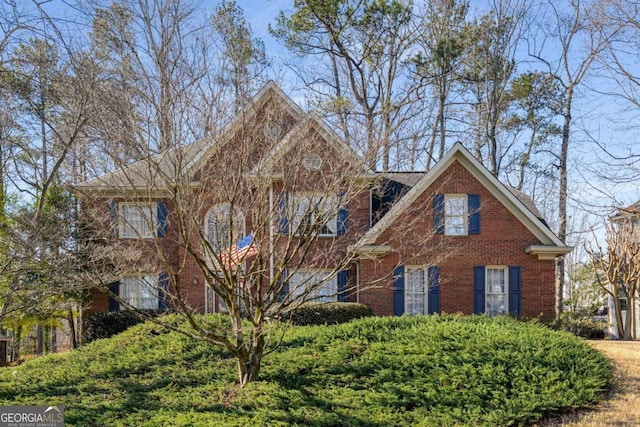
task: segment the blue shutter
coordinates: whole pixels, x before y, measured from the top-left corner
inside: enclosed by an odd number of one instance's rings
[[[468,194],[468,211],[469,215],[468,230],[468,234],[480,234],[480,195],[474,194]]]
[[[433,205],[433,211],[434,229],[437,234],[444,234],[444,230],[445,226],[444,221],[444,194],[438,194],[434,196]]]
[[[341,206],[338,212],[337,221],[337,235],[343,235],[347,233],[348,227],[348,208],[346,204],[342,206],[342,200],[344,197],[345,193],[341,193],[338,195],[341,200],[340,201]]]
[[[521,294],[520,287],[521,289],[520,276],[520,267],[516,266],[509,266],[509,312],[511,315],[518,316],[520,315],[521,307]]]
[[[440,313],[440,289],[439,280],[440,268],[437,266],[433,266],[428,268],[428,314]]]
[[[168,274],[164,273],[159,274],[158,287],[158,310],[167,310],[167,292],[169,279]]]
[[[405,271],[404,266],[400,266],[395,268],[393,274],[393,297],[394,315],[399,316],[404,313],[404,293],[405,289],[404,274]]]
[[[283,283],[282,288],[278,296],[278,302],[283,303],[287,295],[289,292],[289,284],[287,279],[288,277],[288,272],[285,268],[282,273],[280,281],[280,283]]]
[[[118,311],[120,307],[118,301],[114,299],[110,294],[108,304],[108,309],[110,312],[114,311]],[[117,281],[108,285],[109,292],[117,296],[119,295],[119,287],[120,283],[121,282]]]
[[[157,202],[157,222],[158,220],[157,229],[157,237],[165,237],[167,234],[167,206],[165,202]]]
[[[485,312],[485,266],[475,266],[474,269],[474,313],[480,314]]]
[[[337,300],[340,302],[347,302],[348,298],[347,288],[348,274],[347,270],[343,270],[338,273],[337,278]]]
[[[280,217],[279,222],[279,230],[280,234],[288,235],[289,231],[289,222],[287,217],[287,213],[288,201],[289,197],[288,192],[284,191],[280,193],[278,202],[279,208]]]

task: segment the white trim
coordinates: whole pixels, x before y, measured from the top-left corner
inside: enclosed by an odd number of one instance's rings
[[[547,227],[510,191],[477,160],[471,154],[461,143],[457,142],[439,162],[428,172],[419,181],[402,199],[398,201],[382,219],[361,238],[356,247],[374,244],[381,234],[397,220],[403,212],[409,208],[456,160],[477,179],[484,186],[540,241],[545,245],[552,245],[561,249],[566,248],[568,254],[572,248],[568,247]]]
[[[567,246],[557,247],[559,246],[545,245],[532,245],[525,248],[525,253],[533,255],[537,255],[539,260],[554,260],[556,257],[565,255],[571,251],[574,247]]]

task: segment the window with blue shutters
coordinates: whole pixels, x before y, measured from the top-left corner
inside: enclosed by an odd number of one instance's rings
[[[439,194],[434,196],[433,203],[434,230],[438,234],[442,234],[452,236],[463,236],[480,233],[480,196],[473,194]]]
[[[520,273],[520,267],[516,266],[476,266],[474,269],[474,313],[485,313],[489,315],[495,315],[508,313],[516,316],[520,315],[521,288]]]
[[[403,294],[404,307],[401,314],[415,315],[422,314],[431,314],[440,312],[439,267],[435,266],[404,266],[403,281]]]

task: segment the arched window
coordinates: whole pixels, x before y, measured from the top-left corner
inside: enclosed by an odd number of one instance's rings
[[[205,235],[214,252],[218,252],[224,249],[228,249],[233,244],[242,239],[245,235],[245,218],[241,211],[236,208],[232,210],[229,204],[214,205],[205,217]]]

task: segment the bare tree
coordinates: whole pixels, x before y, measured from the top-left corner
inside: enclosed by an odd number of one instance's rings
[[[329,67],[326,71],[316,66],[309,76],[300,75],[308,88],[317,92],[321,110],[337,117],[344,138],[359,151],[372,158],[371,150],[380,150],[381,170],[397,169],[404,145],[421,139],[425,134],[422,126],[411,126],[425,120],[424,83],[419,79],[412,79],[411,57],[420,29],[416,28],[411,3],[397,0],[373,1],[342,0],[335,2],[312,0],[297,3],[289,17],[282,12],[272,33],[293,52],[318,63],[314,58],[326,58]]]
[[[515,70],[518,47],[522,40],[523,25],[526,8],[523,1],[493,1],[489,12],[476,20],[470,28],[469,43],[472,47],[465,59],[465,74],[468,102],[472,108],[471,115],[473,119],[471,126],[474,136],[474,154],[496,177],[500,176],[503,161],[507,155],[509,146],[501,142],[501,132],[508,105],[509,85]]]
[[[467,1],[434,0],[427,2],[424,11],[420,10],[418,14],[424,21],[418,24],[419,32],[417,43],[423,51],[415,58],[417,78],[425,79],[431,87],[437,102],[436,112],[433,122],[428,144],[426,148],[426,170],[430,168],[431,164],[443,156],[446,145],[448,110],[451,102],[452,90],[455,84],[460,82],[463,60],[468,48],[466,33],[468,29],[466,21],[469,5]]]
[[[631,328],[634,311],[631,306],[627,309],[626,318],[623,319],[620,298],[624,296],[630,300],[639,296],[640,284],[640,241],[637,230],[633,228],[633,220],[627,217],[618,221],[605,224],[605,239],[604,246],[598,242],[598,238],[594,235],[594,243],[586,242],[586,250],[588,254],[599,285],[613,300],[615,308],[618,335],[626,340],[632,339]]]
[[[574,99],[577,87],[583,82],[596,58],[607,48],[611,34],[602,31],[602,21],[598,20],[598,9],[593,7],[593,3],[577,0],[572,0],[567,7],[559,7],[556,3],[548,2],[549,15],[541,12],[537,15],[538,28],[542,28],[546,38],[530,45],[531,55],[547,66],[549,74],[553,76],[563,89],[563,102],[561,115],[563,119],[561,144],[556,156],[558,164],[559,182],[558,211],[558,237],[565,242],[567,238],[567,206],[569,150],[573,126]],[[563,301],[565,274],[564,257],[558,257],[556,265],[556,311],[559,315],[563,310]],[[544,49],[545,43],[551,41],[559,48],[552,50]]]

